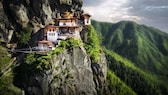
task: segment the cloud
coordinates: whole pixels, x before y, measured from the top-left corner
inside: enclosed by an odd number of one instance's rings
[[[96,8],[92,7],[84,7],[83,9],[85,13],[88,13],[92,15],[93,17],[94,13],[94,9]]]
[[[83,0],[84,6],[87,7],[94,6],[98,6],[105,1],[103,0]]]
[[[95,15],[92,18],[97,20],[100,21],[117,22],[123,20],[128,20],[135,21],[138,23],[144,24],[158,28],[166,32],[168,32],[168,11],[168,0],[93,0],[84,0],[84,9],[93,12],[91,13]]]
[[[128,10],[128,12],[132,15],[137,15],[141,17],[145,17],[142,20],[138,21],[140,23],[155,27],[168,33],[168,17],[167,19],[168,15],[168,1],[166,0],[158,0],[160,1],[156,0],[134,0],[131,2],[130,0],[127,4],[127,6],[132,6],[132,9]]]
[[[149,6],[145,7],[145,9],[151,11],[149,10],[158,9],[168,9],[168,6]]]

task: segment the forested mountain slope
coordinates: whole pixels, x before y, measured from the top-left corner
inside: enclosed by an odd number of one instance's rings
[[[112,51],[105,49],[105,50],[107,61],[108,66],[110,70],[107,71],[109,71],[107,75],[111,75],[110,72],[111,71],[129,87],[131,87],[131,89],[137,93],[135,94],[142,95],[167,95],[167,85],[162,82],[162,81],[157,78],[157,76],[144,71],[136,67],[132,62],[125,58]],[[116,81],[112,83],[109,88],[117,88],[117,85],[113,85],[119,83]],[[108,81],[113,79],[113,82],[115,77],[116,76],[111,76],[113,77],[108,77]],[[129,94],[119,94],[122,95],[130,95],[130,92]],[[123,89],[125,88],[121,86],[120,89]],[[125,93],[121,90],[121,92],[119,93]],[[127,90],[127,93],[131,91]],[[132,92],[131,94],[133,94]]]
[[[122,21],[118,23],[114,24],[115,23],[110,23],[102,22],[92,21],[92,23],[95,28],[102,37],[102,45],[104,45],[107,49],[111,50],[128,59],[132,61],[134,65],[144,71],[152,74],[157,76],[158,80],[160,80],[163,84],[167,84],[168,76],[168,50],[168,34],[165,33],[159,30],[152,27],[148,27],[144,25],[140,25],[134,22],[128,21]]]
[[[139,25],[134,22],[127,21],[123,21],[115,24],[101,23],[97,23],[99,22],[92,21],[93,26],[94,26],[97,31],[101,32],[103,39],[102,44],[106,46],[106,48],[107,48],[116,52],[124,57],[128,58],[129,59],[135,63],[135,65],[139,67],[144,70],[151,71],[151,72],[159,74],[164,75],[168,74],[168,71],[166,70],[168,67],[167,62],[168,64],[168,34],[161,32],[161,31],[151,27],[148,27],[144,25]]]

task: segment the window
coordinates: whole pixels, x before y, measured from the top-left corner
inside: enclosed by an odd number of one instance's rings
[[[66,25],[66,22],[64,22],[63,25]]]
[[[87,19],[87,23],[89,23],[89,19]]]
[[[47,35],[51,36],[55,36],[56,35],[55,31],[54,33],[50,33]]]

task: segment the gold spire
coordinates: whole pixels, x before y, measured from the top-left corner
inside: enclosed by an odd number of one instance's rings
[[[49,22],[50,25],[54,25],[55,23],[53,20]]]
[[[72,18],[73,16],[74,15],[69,12],[67,10],[65,13],[64,11],[63,17],[66,18]]]

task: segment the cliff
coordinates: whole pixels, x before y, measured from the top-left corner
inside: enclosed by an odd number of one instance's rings
[[[106,78],[106,60],[104,54],[102,53],[98,63],[96,63],[92,64],[90,59],[87,54],[85,50],[82,46],[77,46],[79,47],[75,47],[70,50],[65,48],[62,52],[57,55],[53,54],[51,60],[47,60],[49,65],[47,67],[49,68],[45,69],[42,66],[42,72],[41,70],[36,72],[37,71],[31,72],[34,70],[30,71],[30,69],[32,69],[37,70],[38,66],[34,68],[35,67],[30,67],[33,66],[37,63],[26,63],[32,65],[24,65],[26,64],[22,62],[20,66],[16,68],[16,74],[15,84],[20,88],[26,92],[23,92],[27,95],[84,95],[99,95],[98,90],[103,90],[104,83]],[[43,64],[43,62],[39,63],[37,64]],[[37,58],[35,55],[32,57]],[[101,70],[105,69],[104,72]]]

